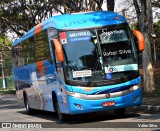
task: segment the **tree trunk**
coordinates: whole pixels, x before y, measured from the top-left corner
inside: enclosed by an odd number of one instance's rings
[[[107,0],[107,7],[108,11],[114,11],[115,0]]]
[[[133,0],[133,1],[137,14],[138,21],[145,39],[145,49],[142,54],[143,73],[144,83],[144,88],[145,92],[150,92],[150,93],[154,91],[155,89],[154,77],[153,70],[152,62],[151,47],[151,34],[153,22],[152,11],[151,0],[140,0],[140,4],[138,4],[137,0]]]
[[[154,91],[155,89],[154,77],[153,70],[152,62],[151,58],[152,60],[151,52],[151,48],[150,44],[151,46],[150,40],[148,36],[148,35],[147,31],[143,31],[143,32],[145,39],[145,49],[142,54],[143,66],[143,72],[144,84],[144,88],[145,92],[150,92],[150,93]],[[146,30],[150,30],[147,28],[146,26]]]
[[[153,92],[155,89],[154,77],[153,70],[152,62],[151,47],[151,43],[152,37],[151,39],[152,35],[151,37],[153,23],[152,8],[151,4],[151,0],[141,0],[142,6],[145,6],[141,9],[144,9],[144,12],[143,10],[145,17],[144,21],[145,22],[141,23],[145,25],[141,27],[144,27],[141,32],[144,34],[145,40],[145,48],[147,48],[143,51],[142,55],[143,63],[143,71],[144,83],[144,87],[146,88],[144,88],[146,92]]]

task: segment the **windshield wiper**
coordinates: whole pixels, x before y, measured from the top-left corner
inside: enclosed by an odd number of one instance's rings
[[[94,76],[93,74],[90,80],[88,80],[87,85],[88,86],[90,86],[93,80],[94,80],[97,73],[98,72],[95,72]],[[99,58],[98,58],[94,67],[94,71],[95,71],[97,70],[100,63],[100,62]]]

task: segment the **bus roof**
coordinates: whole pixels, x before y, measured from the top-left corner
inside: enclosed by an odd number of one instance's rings
[[[71,14],[64,14],[51,17],[48,19],[42,22],[41,25],[42,30],[47,30],[45,29],[52,27],[61,30],[69,30],[80,29],[91,28],[104,26],[111,25],[115,25],[119,24],[126,23],[126,19],[117,13],[108,11],[99,11],[95,12],[87,12]],[[33,36],[34,36],[36,29],[37,29],[36,26],[35,26],[19,39],[15,41],[12,45],[13,46]]]

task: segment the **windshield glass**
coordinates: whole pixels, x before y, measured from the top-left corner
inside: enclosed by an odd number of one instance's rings
[[[62,44],[64,52],[65,60],[64,64],[65,64],[66,79],[70,80],[83,81],[83,82],[108,80],[119,79],[125,76],[132,74],[133,72],[138,70],[138,67],[136,63],[136,59],[135,50],[130,39],[130,37],[127,28],[111,28],[103,27],[105,28],[101,28],[89,30],[82,30],[74,31],[60,32],[60,40]]]
[[[75,31],[61,32],[60,35],[60,39],[63,46],[65,59],[65,63],[67,75],[67,78],[70,80],[75,80],[88,81],[93,74],[96,73],[96,77],[95,80],[102,80],[104,75],[102,72],[102,70],[101,66],[99,62],[99,57],[98,50],[97,46],[92,39],[92,36],[95,36],[95,30],[84,30],[80,31]]]
[[[107,29],[108,28],[103,28],[98,30],[98,33],[101,45],[102,56],[104,64],[105,69],[106,79],[112,79],[121,78],[132,73],[132,71],[138,70],[138,66],[136,62],[135,48],[131,42],[131,41],[127,28],[117,28],[111,29],[113,28]]]

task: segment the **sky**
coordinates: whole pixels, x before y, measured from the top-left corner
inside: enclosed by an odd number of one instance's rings
[[[126,14],[126,16],[131,17],[136,17],[136,13],[134,8],[132,5],[132,7],[124,1],[127,1],[125,0],[115,0],[115,12],[120,13],[121,15],[122,11],[121,13],[122,9],[127,9]],[[153,19],[154,17],[153,21],[156,22],[160,19],[160,18],[156,17],[156,12],[160,14],[160,8],[153,8]],[[130,0],[131,2],[133,1],[131,0]],[[129,19],[128,22],[130,22]],[[132,21],[134,21],[133,19]],[[126,18],[127,20],[127,17]]]

